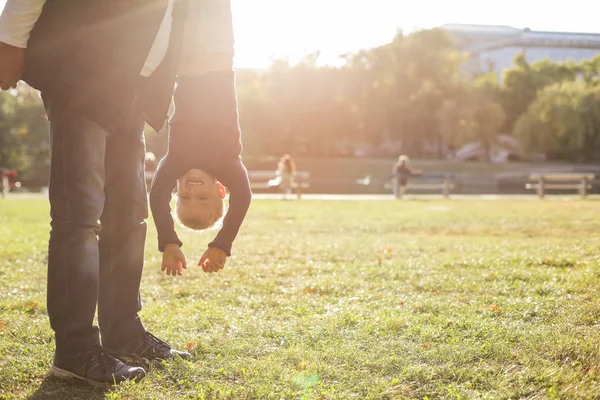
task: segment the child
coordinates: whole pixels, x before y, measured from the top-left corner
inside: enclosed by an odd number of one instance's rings
[[[394,164],[392,173],[393,177],[393,186],[394,194],[396,198],[401,198],[404,196],[409,176],[419,176],[423,172],[412,170],[409,166],[410,159],[406,155],[402,155],[398,157],[398,161]]]
[[[292,189],[296,188],[296,168],[295,163],[292,158],[290,154],[285,154],[280,160],[278,164],[278,168],[277,173],[280,181],[279,186],[282,192],[283,198],[285,201],[287,198],[287,194],[292,192]]]
[[[176,189],[178,194],[175,211],[178,221],[183,225],[194,230],[203,230],[211,227],[221,220],[224,210],[225,186],[230,190],[229,209],[223,220],[222,227],[197,264],[206,272],[217,272],[224,267],[227,256],[231,256],[231,247],[248,209],[251,199],[251,191],[246,169],[243,164],[240,155],[242,149],[237,110],[233,70],[208,73],[198,77],[180,79],[175,94],[175,112],[170,121],[169,148],[165,157],[161,160],[154,178],[150,194],[150,205],[158,233],[159,250],[163,252],[162,270],[169,275],[180,275],[186,267],[186,259],[180,248],[182,244],[175,231],[170,205],[172,191]]]

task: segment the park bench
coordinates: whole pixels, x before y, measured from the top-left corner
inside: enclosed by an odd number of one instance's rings
[[[267,190],[276,187],[275,181],[277,176],[275,171],[265,170],[257,170],[253,171],[248,171],[248,174],[252,190]],[[296,171],[296,181],[298,186],[296,189],[296,193],[301,193],[301,189],[305,189],[310,187],[310,172],[306,171]],[[155,173],[154,171],[145,171],[145,176],[147,187],[149,190]]]
[[[547,190],[577,190],[581,197],[585,197],[590,189],[592,188],[590,181],[594,180],[596,174],[588,173],[550,173],[546,174],[536,173],[534,174],[530,174],[529,179],[535,183],[526,183],[526,189],[532,190],[536,190],[539,197],[542,198],[545,196]]]
[[[455,187],[453,174],[441,173],[424,173],[418,176],[409,177],[406,187],[407,192],[412,190],[425,191],[440,191],[447,198],[450,196],[451,192]],[[394,174],[390,174],[384,186],[386,189],[391,190],[393,187],[392,179],[394,178]]]
[[[252,171],[248,171],[248,174],[252,189],[264,190],[276,187],[275,183],[277,175],[275,171],[267,170],[256,170]],[[296,177],[297,190],[309,188],[310,186],[310,172],[306,171],[296,171],[295,177]]]

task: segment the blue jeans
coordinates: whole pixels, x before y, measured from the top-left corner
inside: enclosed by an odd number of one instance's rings
[[[107,129],[63,104],[44,98],[51,127],[51,168],[49,194],[51,209],[51,230],[49,246],[47,301],[50,323],[55,332],[57,352],[77,352],[99,344],[99,329],[92,324],[98,305],[98,321],[103,340],[116,342],[143,332],[144,328],[138,315],[141,308],[139,289],[143,266],[146,231],[147,201],[144,173],[145,145],[143,135],[143,118],[136,114],[122,124]]]

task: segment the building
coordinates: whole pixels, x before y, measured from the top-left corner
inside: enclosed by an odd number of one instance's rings
[[[549,59],[554,62],[563,62],[569,60],[579,61],[591,58],[600,53],[600,34],[556,32],[533,31],[528,28],[522,29],[506,26],[447,24],[439,27],[451,34],[455,39],[459,47],[470,55],[466,68],[472,73],[485,72],[491,70],[500,72],[512,66],[514,58],[519,52],[524,52],[528,61],[532,62],[544,59]]]

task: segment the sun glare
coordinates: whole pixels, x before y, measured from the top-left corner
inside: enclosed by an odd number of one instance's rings
[[[553,3],[545,0],[506,0],[502,3],[489,0],[422,0],[418,1],[398,0],[231,0],[233,13],[236,42],[236,68],[268,68],[274,59],[287,58],[294,61],[309,53],[321,51],[320,63],[335,64],[339,54],[383,44],[391,40],[399,28],[408,31],[420,28],[430,28],[448,23],[510,25],[519,28],[529,27],[536,30],[545,30],[583,32],[599,32],[595,15],[592,4],[592,0],[571,0],[568,6],[560,2]],[[0,0],[0,10],[4,7],[6,0]]]
[[[500,3],[487,0],[422,0],[417,2],[402,0],[232,0],[236,40],[236,67],[264,68],[269,66],[273,58],[284,58],[297,59],[305,54],[317,51],[322,53],[321,63],[334,63],[339,54],[379,45],[390,41],[400,27],[406,31],[422,28],[430,28],[448,23],[503,25],[541,30],[584,32],[598,32],[598,27],[594,13],[581,12],[590,8],[591,0],[572,0],[567,8],[562,2],[554,4],[543,0],[506,0]]]

